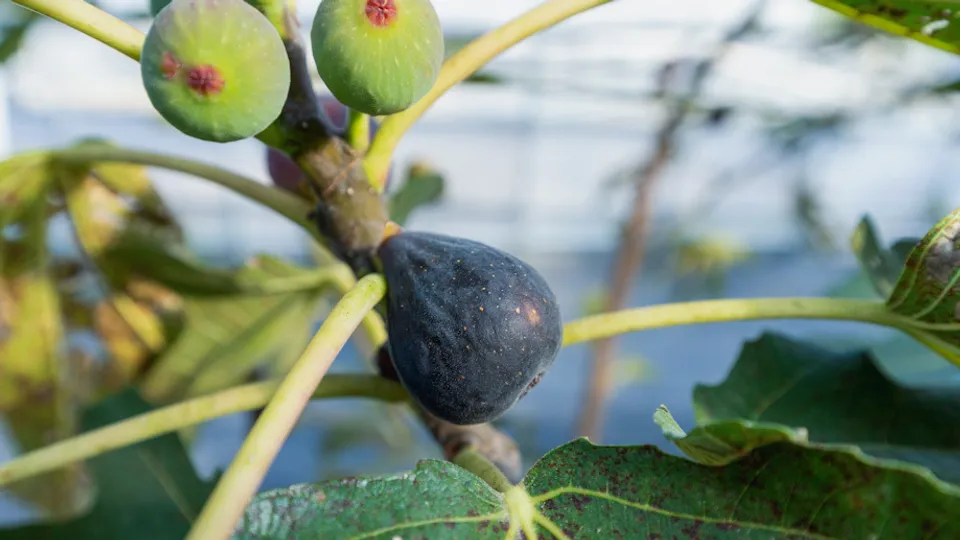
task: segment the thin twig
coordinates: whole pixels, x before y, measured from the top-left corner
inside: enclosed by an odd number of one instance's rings
[[[622,309],[626,304],[631,287],[641,268],[649,232],[653,189],[673,155],[678,133],[692,109],[692,104],[701,93],[704,83],[716,64],[727,52],[732,43],[743,36],[752,27],[764,3],[762,0],[752,8],[747,17],[728,32],[711,56],[699,61],[693,68],[693,76],[686,94],[672,100],[669,113],[658,131],[655,149],[650,157],[634,174],[636,188],[634,199],[615,260],[610,281],[611,285],[605,299],[604,311],[610,312]],[[613,363],[616,349],[614,339],[604,339],[594,343],[590,377],[578,425],[578,434],[599,443],[602,434],[604,409],[613,387]],[[676,69],[676,62],[665,65],[662,73],[661,92],[668,95],[672,72]]]
[[[247,505],[256,492],[268,470],[309,400],[315,388],[319,385],[334,359],[365,316],[385,296],[386,282],[380,274],[371,274],[358,281],[357,285],[340,300],[309,344],[305,352],[284,379],[273,398],[257,421],[228,469],[210,496],[186,540],[221,540],[229,537]]]
[[[53,152],[50,156],[57,161],[65,163],[89,163],[118,162],[157,167],[189,174],[212,182],[259,203],[298,224],[316,237],[317,232],[307,218],[311,209],[304,201],[282,190],[268,186],[216,166],[168,155],[105,145],[90,145],[73,147]]]

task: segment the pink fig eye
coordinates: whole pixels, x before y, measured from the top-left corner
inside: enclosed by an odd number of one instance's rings
[[[366,4],[365,12],[368,19],[376,26],[382,27],[390,24],[396,18],[397,10],[394,0],[368,0]]]
[[[223,89],[225,82],[217,69],[209,65],[192,68],[187,77],[187,84],[191,89],[204,96],[208,96],[212,94],[217,94]]]

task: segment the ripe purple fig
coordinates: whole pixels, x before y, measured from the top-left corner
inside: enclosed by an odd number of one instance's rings
[[[548,283],[536,269],[516,257],[487,245],[462,238],[422,232],[400,231],[387,236],[378,250],[388,288],[387,303],[388,348],[397,376],[413,397],[431,414],[450,423],[461,425],[484,423],[500,418],[532,389],[552,365],[562,345],[563,326],[557,300]]]

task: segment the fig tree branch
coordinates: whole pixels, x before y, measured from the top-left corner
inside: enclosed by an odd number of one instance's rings
[[[687,89],[676,96],[671,96],[671,88],[674,84],[672,75],[678,66],[676,61],[665,65],[660,78],[660,93],[668,97],[668,112],[657,132],[655,147],[651,155],[632,175],[635,186],[634,199],[615,259],[610,288],[605,300],[604,312],[622,309],[626,304],[632,282],[636,279],[644,258],[648,238],[654,188],[675,153],[676,139],[714,67],[726,54],[732,43],[741,38],[753,27],[766,1],[759,0],[742,20],[729,29],[711,54],[696,63]],[[600,340],[595,343],[590,376],[579,421],[579,435],[600,442],[605,404],[613,385],[613,365],[616,343],[613,338]]]
[[[272,126],[259,135],[258,139],[287,153],[301,167],[308,178],[309,185],[319,203],[310,216],[314,225],[336,256],[348,264],[359,277],[373,271],[373,253],[380,241],[387,218],[386,208],[377,191],[373,189],[362,167],[362,153],[354,149],[343,139],[330,133],[325,126],[310,72],[308,58],[297,28],[295,13],[288,7],[286,14],[287,36],[284,40],[291,69],[291,84],[286,103],[280,116]]]
[[[577,14],[612,1],[608,0],[550,0],[474,40],[444,62],[436,82],[429,92],[416,103],[404,111],[388,116],[379,127],[365,159],[364,166],[369,177],[378,192],[382,191],[394,150],[405,133],[420,116],[445,92],[474,73],[501,53],[532,35],[557,24]]]
[[[380,274],[370,274],[359,280],[356,286],[339,301],[282,383],[253,427],[233,461],[215,488],[187,537],[187,540],[209,540],[229,537],[247,505],[258,489],[265,475],[315,390],[320,384],[334,359],[366,315],[383,297],[386,291],[386,282]]]
[[[138,62],[145,37],[142,33],[125,22],[82,0],[12,0],[14,3],[67,25],[103,43]]]
[[[0,465],[0,486],[40,474],[117,449],[226,415],[257,408],[267,403],[282,381],[276,380],[244,385],[185,401],[130,418],[47,446]],[[332,374],[326,377],[313,393],[311,399],[322,399],[348,397],[360,397],[391,402],[402,402],[408,399],[406,391],[398,384],[375,375]]]

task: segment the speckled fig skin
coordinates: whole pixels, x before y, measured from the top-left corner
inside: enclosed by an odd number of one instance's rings
[[[392,114],[404,110],[424,96],[434,84],[444,58],[444,42],[439,19],[430,0],[321,0],[311,30],[312,47],[318,73],[330,91],[340,102],[358,111],[376,116]]]
[[[387,284],[387,319],[389,334],[389,352],[401,382],[426,411],[443,420],[460,425],[479,424],[497,419],[514,406],[551,366],[561,346],[563,330],[561,317],[555,296],[544,278],[530,265],[507,253],[474,241],[431,233],[402,231],[386,239],[378,250]]]
[[[158,13],[146,37],[141,57],[141,72],[143,83],[152,104],[165,120],[185,134],[207,141],[228,142],[251,137],[262,131],[279,116],[287,96],[290,83],[289,65],[281,38],[265,16],[242,0],[174,0]]]

